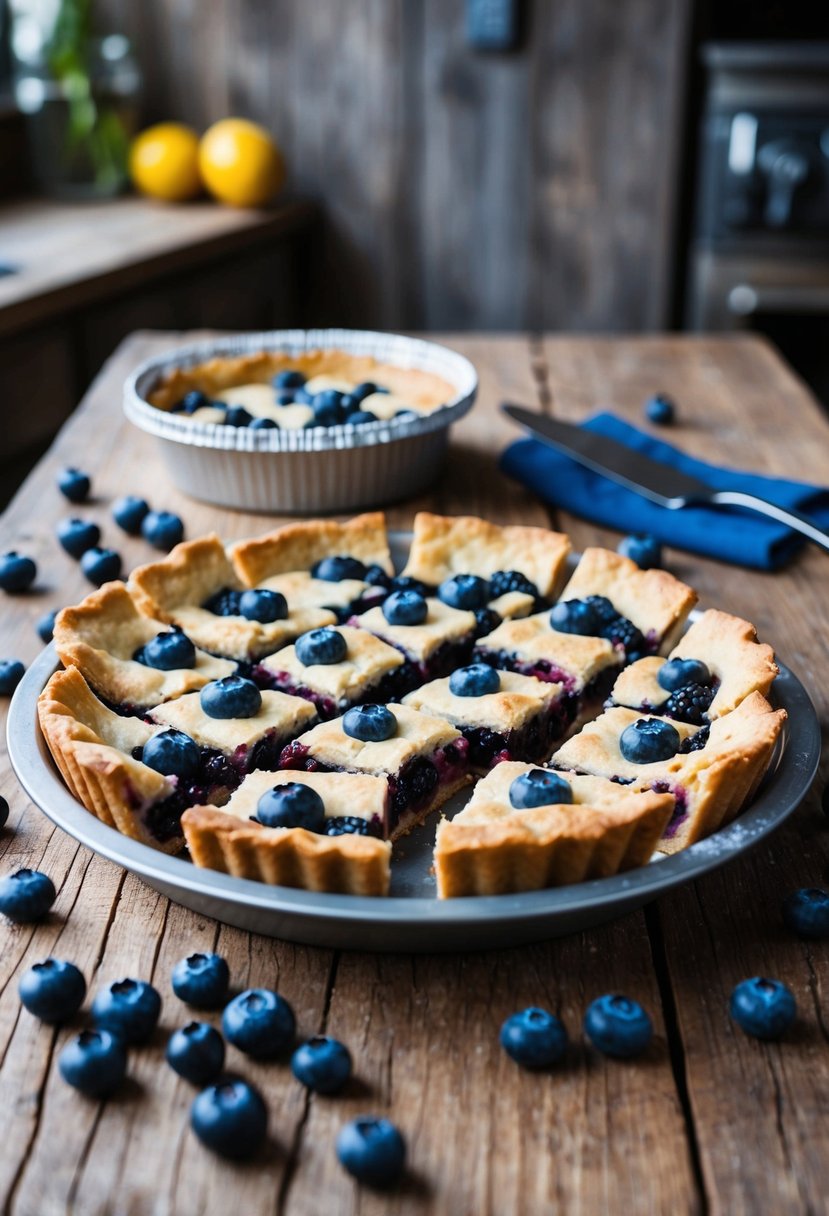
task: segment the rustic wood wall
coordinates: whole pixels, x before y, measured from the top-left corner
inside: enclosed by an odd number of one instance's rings
[[[465,0],[140,0],[99,0],[102,18],[133,36],[147,76],[147,118],[179,117],[200,127],[231,112],[269,125],[288,154],[292,188],[323,200],[328,218],[323,247],[325,274],[315,320],[413,328],[501,328],[652,329],[668,322],[677,170],[691,0],[526,0],[521,48],[505,55],[477,52],[465,43]]]

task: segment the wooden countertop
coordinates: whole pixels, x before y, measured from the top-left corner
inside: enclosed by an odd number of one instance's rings
[[[779,901],[795,887],[828,884],[829,842],[817,791],[776,835],[741,860],[612,924],[562,940],[498,953],[439,957],[375,956],[294,946],[222,926],[176,905],[66,837],[27,801],[2,758],[0,787],[13,809],[0,838],[3,873],[28,864],[50,873],[60,893],[51,915],[38,926],[0,924],[0,1087],[3,1115],[0,1190],[13,1216],[107,1215],[178,1216],[341,1213],[476,1216],[564,1212],[778,1214],[826,1212],[829,1186],[829,942],[802,943],[781,927]],[[662,388],[678,398],[681,422],[668,436],[696,455],[824,482],[829,429],[814,400],[768,345],[753,337],[544,338],[463,335],[447,339],[477,364],[481,380],[480,403],[455,431],[450,462],[431,494],[389,511],[391,526],[408,527],[415,508],[478,513],[498,521],[550,522],[546,508],[495,471],[495,454],[515,433],[495,409],[502,398],[540,405],[572,420],[599,403],[638,421],[645,396]],[[174,961],[201,947],[227,956],[235,985],[275,985],[294,1006],[303,1037],[326,1029],[353,1051],[358,1081],[341,1098],[307,1098],[285,1064],[252,1064],[230,1049],[228,1063],[261,1085],[271,1110],[270,1143],[256,1163],[233,1167],[207,1155],[186,1126],[192,1090],[163,1063],[165,1036],[189,1017],[168,986]],[[149,557],[145,544],[123,537],[108,516],[112,497],[131,490],[183,515],[191,537],[213,526],[230,540],[274,523],[184,500],[169,485],[150,440],[121,420],[119,386],[132,365],[183,336],[136,335],[116,353],[3,518],[3,544],[34,554],[42,571],[38,595],[3,599],[1,654],[31,660],[39,650],[33,623],[46,610],[76,600],[89,588],[54,539],[55,522],[71,511],[54,486],[56,470],[75,462],[94,474],[95,501],[78,513],[97,519],[130,566]],[[126,974],[154,980],[163,994],[162,1026],[151,1046],[131,1052],[129,1084],[105,1105],[80,1099],[57,1075],[56,1056],[72,1028],[51,1030],[20,1009],[16,989],[24,969],[51,954],[76,961],[94,989]],[[829,721],[829,563],[814,548],[772,577],[668,551],[667,566],[699,590],[702,605],[716,605],[750,618],[808,686],[825,727]],[[366,1112],[389,1114],[408,1138],[411,1172],[401,1190],[385,1196],[358,1190],[336,1164],[333,1141],[344,1119]],[[654,1018],[655,1040],[643,1059],[611,1062],[585,1046],[579,1025],[588,1001],[605,991],[621,991],[641,1001]],[[532,1002],[559,1012],[574,1043],[566,1064],[540,1076],[519,1071],[497,1046],[501,1020]],[[781,978],[791,986],[800,1009],[797,1026],[779,1045],[750,1040],[732,1025],[726,1008],[733,984],[756,973]],[[576,545],[617,542],[617,535],[562,517]]]

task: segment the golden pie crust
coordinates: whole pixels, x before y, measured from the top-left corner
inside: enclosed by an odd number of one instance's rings
[[[367,565],[379,564],[388,575],[393,573],[384,513],[370,511],[342,524],[332,520],[303,521],[289,524],[261,537],[236,543],[230,549],[231,558],[242,579],[248,587],[257,587],[273,576],[298,571],[308,571],[314,563],[325,557],[347,555],[357,558]]]

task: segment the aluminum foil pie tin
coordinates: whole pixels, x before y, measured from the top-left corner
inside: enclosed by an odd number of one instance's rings
[[[124,383],[124,412],[133,424],[158,437],[163,458],[175,486],[190,496],[217,505],[257,512],[300,514],[339,512],[382,505],[418,494],[433,480],[446,453],[450,427],[473,407],[478,385],[476,370],[467,358],[436,343],[382,332],[332,329],[270,331],[227,336],[178,348],[141,364]],[[422,418],[299,430],[260,430],[212,424],[198,424],[150,405],[147,398],[160,379],[173,369],[190,367],[217,357],[236,357],[270,350],[294,354],[330,348],[356,355],[369,355],[384,363],[433,373],[451,384],[455,392],[445,406]]]

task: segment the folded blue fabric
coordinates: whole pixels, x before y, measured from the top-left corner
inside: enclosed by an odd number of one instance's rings
[[[648,533],[671,546],[738,565],[767,570],[777,570],[799,550],[806,540],[785,526],[750,511],[736,508],[692,507],[671,511],[599,474],[593,472],[539,440],[527,439],[515,442],[501,455],[500,466],[505,473],[527,486],[547,502],[597,524],[632,533]],[[600,413],[582,424],[586,429],[608,436],[650,457],[692,474],[718,489],[734,489],[748,492],[808,516],[818,526],[829,530],[829,489],[720,467],[694,459],[669,444],[635,428],[611,413]]]

